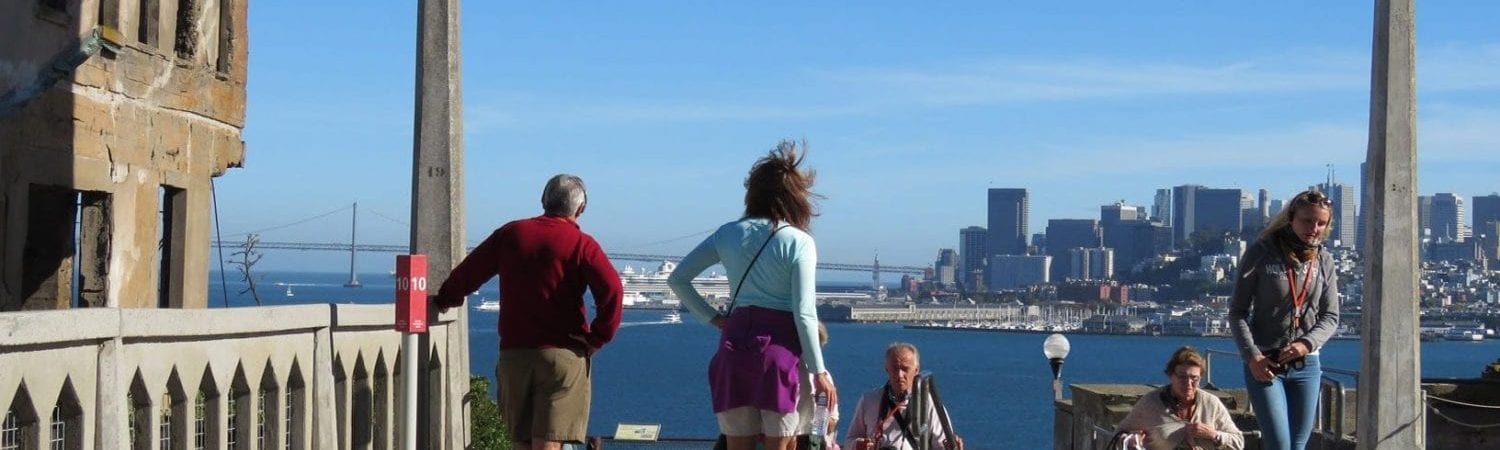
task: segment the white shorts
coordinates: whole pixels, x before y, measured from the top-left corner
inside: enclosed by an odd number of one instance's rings
[[[740,437],[762,434],[768,437],[782,437],[795,436],[801,420],[799,414],[795,411],[785,414],[760,409],[748,406],[744,406],[724,411],[716,414],[721,432],[727,436]]]

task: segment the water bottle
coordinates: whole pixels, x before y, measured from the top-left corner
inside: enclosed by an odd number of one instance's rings
[[[810,433],[813,437],[822,438],[828,434],[828,424],[830,415],[829,410],[829,399],[827,394],[820,393],[815,396],[815,403]]]

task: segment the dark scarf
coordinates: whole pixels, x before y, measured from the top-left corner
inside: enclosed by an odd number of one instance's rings
[[[1297,262],[1306,262],[1311,260],[1316,257],[1322,245],[1308,244],[1296,235],[1290,226],[1279,231],[1274,235],[1277,246],[1281,251],[1286,262],[1291,265],[1296,265]]]

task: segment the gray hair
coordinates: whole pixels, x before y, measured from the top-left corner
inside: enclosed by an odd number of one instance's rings
[[[551,215],[569,217],[575,216],[585,203],[587,198],[584,183],[579,177],[569,174],[558,174],[548,180],[545,186],[541,201],[546,214]]]
[[[899,356],[900,354],[909,352],[912,356],[915,363],[920,364],[920,354],[916,347],[912,344],[904,342],[893,342],[888,347],[885,353],[887,360],[893,359]]]

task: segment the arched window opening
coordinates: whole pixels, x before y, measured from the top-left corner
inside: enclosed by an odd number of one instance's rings
[[[70,379],[66,379],[50,415],[50,434],[49,448],[53,450],[78,450],[82,448],[83,431],[82,416],[82,409]]]
[[[4,421],[0,423],[0,450],[17,450],[34,448],[39,431],[36,426],[37,418],[31,403],[29,394],[23,381],[13,399],[10,407],[5,413]]]
[[[250,420],[252,416],[249,409],[252,404],[251,392],[242,367],[237,367],[230,389],[227,408],[228,414],[226,426],[226,437],[227,447],[231,450],[247,450],[250,442],[246,434],[251,426]]]

